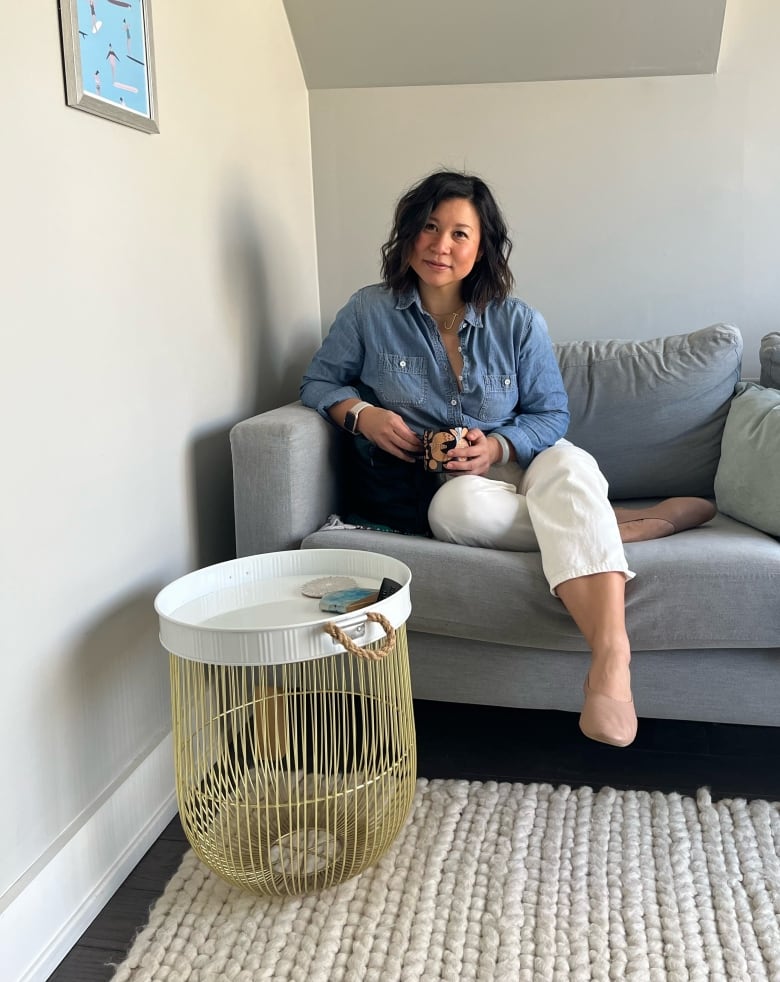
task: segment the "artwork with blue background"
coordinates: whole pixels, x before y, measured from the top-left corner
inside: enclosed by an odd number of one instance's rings
[[[144,20],[141,0],[78,0],[78,21],[83,91],[98,98],[146,116],[150,116]]]

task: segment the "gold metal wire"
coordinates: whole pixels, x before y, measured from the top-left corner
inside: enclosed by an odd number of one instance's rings
[[[294,895],[328,888],[354,876],[376,862],[392,844],[410,812],[416,781],[416,743],[405,624],[396,629],[394,649],[377,661],[344,652],[324,658],[276,666],[217,666],[170,656],[175,765],[180,816],[186,836],[200,859],[227,881],[263,895]],[[385,639],[365,648],[380,648]]]

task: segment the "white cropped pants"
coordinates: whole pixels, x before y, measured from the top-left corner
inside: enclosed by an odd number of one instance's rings
[[[541,452],[525,470],[512,463],[491,468],[490,476],[451,475],[433,497],[427,514],[434,538],[452,543],[513,551],[540,551],[544,573],[553,594],[560,583],[573,578],[603,572],[620,571],[629,579],[635,575],[628,568],[615,515],[607,496],[608,485],[592,455],[564,440],[560,440],[553,446]]]

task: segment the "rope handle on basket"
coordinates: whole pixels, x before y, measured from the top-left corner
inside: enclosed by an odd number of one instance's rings
[[[328,622],[323,625],[323,631],[353,655],[372,661],[377,661],[383,658],[392,651],[395,645],[395,629],[385,616],[377,612],[369,612],[366,616],[368,620],[379,623],[385,631],[386,637],[384,642],[380,647],[375,649],[363,648],[358,645],[333,622]]]

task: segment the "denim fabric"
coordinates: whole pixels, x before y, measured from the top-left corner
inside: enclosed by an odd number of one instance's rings
[[[430,535],[427,513],[430,502],[440,485],[439,475],[425,471],[421,460],[410,463],[385,452],[361,435],[346,442],[344,460],[344,496],[345,520],[349,523],[363,524],[369,522],[387,526],[395,531],[418,535]]]
[[[502,434],[514,447],[520,467],[526,467],[538,452],[554,444],[567,430],[569,418],[566,392],[543,317],[516,297],[489,305],[481,314],[468,304],[458,333],[464,362],[460,390],[433,319],[423,310],[417,290],[398,298],[378,284],[361,289],[343,307],[304,376],[300,391],[302,402],[328,419],[328,408],[346,399],[360,397],[398,413],[419,436],[424,429],[461,425]]]

